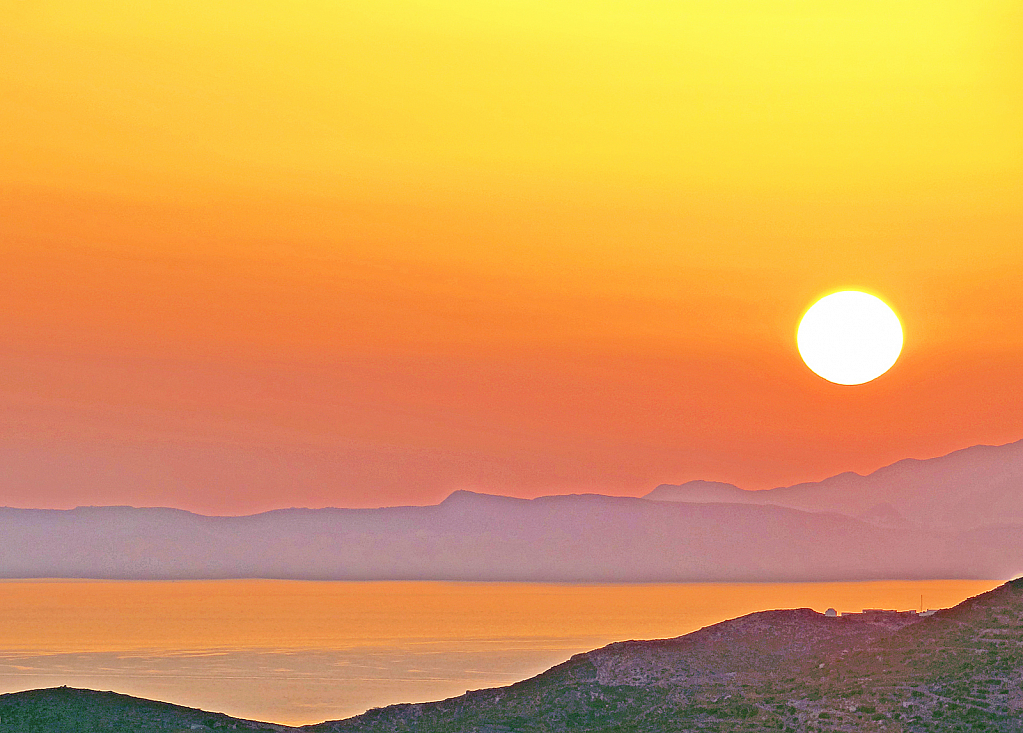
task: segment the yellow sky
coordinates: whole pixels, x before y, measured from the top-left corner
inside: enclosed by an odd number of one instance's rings
[[[904,320],[911,389],[960,367],[949,355],[1002,368],[996,380],[966,369],[998,402],[1015,404],[1011,386],[1023,347],[1023,245],[1023,6],[1010,0],[907,2],[572,1],[180,2],[173,3],[0,0],[0,240],[8,264],[0,278],[0,333],[11,347],[68,363],[87,355],[333,362],[342,354],[384,359],[428,354],[446,360],[439,381],[458,385],[468,362],[485,353],[544,383],[565,359],[680,360],[709,375],[721,359],[801,380],[793,339],[796,318],[816,297],[837,289],[860,288],[885,296]],[[650,481],[708,474],[765,485],[801,477],[797,449],[783,470],[764,457],[740,469],[726,458],[697,467],[668,457],[673,445],[699,439],[683,430],[655,456],[620,451],[656,467],[614,485],[629,492]],[[887,452],[823,455],[807,447],[807,476],[1014,435],[1006,419],[888,446]],[[514,417],[520,384],[505,374],[491,384],[497,400],[480,420],[496,436],[486,455],[501,463],[529,451],[504,432],[537,437],[534,417]],[[634,405],[696,399],[710,413],[737,394],[782,405],[770,384],[697,385],[683,399],[646,371],[636,376]],[[784,411],[754,420],[735,405],[719,414],[714,451],[762,440],[784,422]],[[414,405],[442,403],[452,394],[433,385],[411,397],[392,384],[372,409],[445,419]],[[316,440],[344,442],[365,417],[356,410],[342,427],[320,420]],[[54,392],[53,385],[26,386],[11,377],[10,399],[31,401]],[[560,425],[564,435],[587,434],[593,417],[580,407]],[[511,492],[522,474],[542,484],[542,467],[508,469],[498,483]],[[377,440],[391,449],[422,439],[382,425]],[[439,472],[430,491],[475,478]],[[646,407],[615,414],[625,424],[649,421]],[[101,398],[84,392],[68,394],[65,410]],[[299,420],[284,396],[273,420]],[[599,395],[608,379],[590,374],[583,383]],[[436,450],[477,451],[462,437]],[[979,398],[969,388],[957,400],[960,411]],[[97,375],[95,390],[124,383]],[[883,434],[903,435],[909,427],[891,423]],[[792,440],[814,443],[810,426]],[[925,390],[909,399],[915,405],[934,397]]]

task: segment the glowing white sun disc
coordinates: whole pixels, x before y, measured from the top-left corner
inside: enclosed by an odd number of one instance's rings
[[[849,385],[861,384],[873,380],[888,371],[897,361],[903,346],[903,333],[900,321],[891,308],[877,297],[858,291],[841,291],[818,300],[804,315],[797,330],[797,345],[801,356],[808,367],[821,377],[836,384]]]

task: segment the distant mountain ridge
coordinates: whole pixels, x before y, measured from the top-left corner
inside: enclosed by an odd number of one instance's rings
[[[457,490],[438,505],[365,509],[283,509],[245,517],[208,517],[168,508],[86,507],[66,511],[0,508],[0,577],[114,578],[143,579],[230,578],[609,582],[804,581],[923,578],[1006,578],[1023,571],[1023,441],[995,448],[978,447],[927,461],[903,461],[865,477],[846,473],[822,482],[755,493],[712,481],[660,487],[643,499],[589,494],[520,499]]]
[[[748,491],[727,483],[694,481],[679,485],[662,484],[644,497],[654,501],[717,502],[782,506],[812,512],[831,512],[868,519],[879,513],[902,518],[907,526],[946,531],[966,531],[989,525],[1023,523],[1023,444],[1023,440],[1000,446],[974,446],[932,459],[904,459],[865,476],[847,472],[823,480],[766,490]]]
[[[151,578],[281,578],[290,579],[558,581],[570,582],[819,580],[924,577],[981,577],[1006,570],[1001,563],[976,562],[956,538],[919,531],[882,529],[838,514],[812,514],[782,507],[652,502],[644,499],[593,495],[558,496],[529,500],[457,492],[437,506],[376,509],[285,509],[247,517],[206,517],[171,509],[86,508],[67,511],[0,509],[0,577]]]

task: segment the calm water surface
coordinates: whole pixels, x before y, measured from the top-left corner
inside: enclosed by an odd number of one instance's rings
[[[587,585],[500,583],[228,581],[0,581],[0,692],[59,685],[107,689],[261,720],[295,724],[342,718],[390,703],[442,699],[476,688],[504,685],[536,674],[578,653],[618,640],[674,637],[728,618],[759,610],[804,607],[850,611],[869,607],[906,608],[946,607],[999,585],[1001,581],[901,581],[848,583]]]

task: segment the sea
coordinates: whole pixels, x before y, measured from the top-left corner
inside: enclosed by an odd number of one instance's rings
[[[63,685],[119,692],[257,720],[295,725],[344,718],[391,703],[439,700],[479,688],[500,686],[531,677],[577,654],[615,641],[675,637],[718,622],[760,610],[797,607],[846,612],[870,608],[911,609],[948,607],[999,585],[999,580],[949,580],[813,583],[576,584],[425,582],[327,582],[260,580],[165,581],[0,580],[0,693]]]

